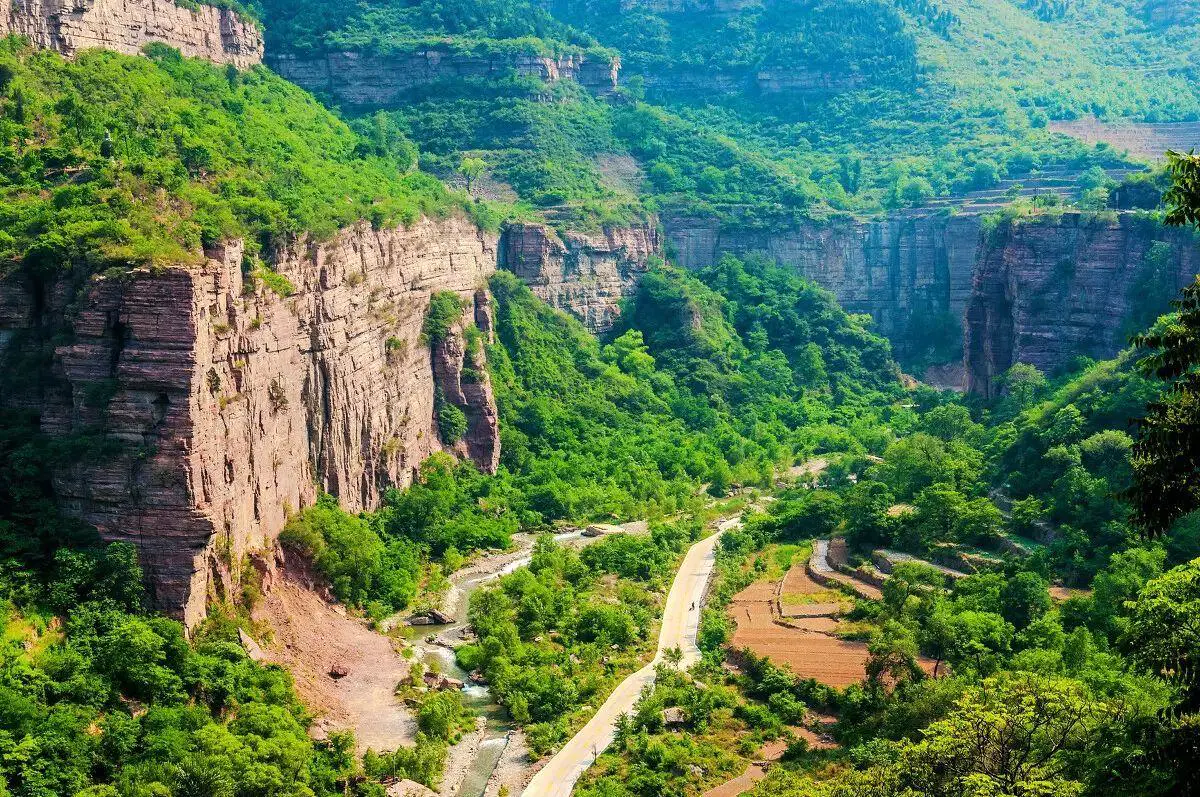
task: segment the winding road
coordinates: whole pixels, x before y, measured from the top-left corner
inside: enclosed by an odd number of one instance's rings
[[[523,792],[526,797],[568,797],[582,774],[613,740],[616,720],[622,713],[631,713],[644,687],[654,682],[656,666],[662,662],[666,651],[677,647],[684,653],[680,667],[686,670],[700,660],[700,652],[696,643],[703,596],[715,566],[715,547],[723,532],[740,525],[740,519],[734,518],[720,522],[717,533],[694,544],[687,553],[670,589],[664,610],[656,655],[650,663],[621,682],[587,724],[537,773]]]

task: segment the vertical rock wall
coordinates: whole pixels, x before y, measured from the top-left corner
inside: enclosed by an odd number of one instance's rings
[[[757,252],[795,268],[798,272],[832,292],[848,312],[871,314],[882,334],[890,338],[900,354],[910,349],[909,329],[912,316],[946,311],[961,319],[969,300],[982,223],[979,216],[930,216],[922,217],[897,217],[867,222],[850,219],[807,222],[782,231],[723,227],[715,218],[669,217],[665,220],[666,235],[681,265],[695,269],[716,263],[724,253],[742,256]]]
[[[0,0],[0,34],[16,34],[28,37],[36,47],[55,50],[70,58],[83,49],[102,48],[128,54],[138,54],[147,43],[160,42],[179,49],[185,56],[205,58],[217,63],[228,63],[244,69],[262,62],[264,45],[262,35],[254,22],[242,18],[232,10],[204,5],[195,10],[180,7],[170,0]]]
[[[758,251],[795,269],[832,292],[849,312],[871,313],[880,332],[890,338],[898,355],[920,354],[921,320],[945,311],[962,326],[963,370],[949,364],[925,375],[936,383],[989,395],[995,388],[995,377],[1017,362],[1030,363],[1049,373],[1068,364],[1077,355],[1110,358],[1126,345],[1132,313],[1142,304],[1165,313],[1169,297],[1200,273],[1200,247],[1191,231],[1171,228],[1130,213],[1108,218],[1066,213],[1061,216],[1019,221],[986,231],[982,215],[911,215],[871,221],[843,220],[805,222],[788,229],[766,230],[726,227],[711,218],[667,217],[666,235],[681,264],[695,269],[716,262],[725,253],[742,256]]]
[[[1019,222],[999,227],[981,246],[966,317],[964,343],[968,390],[990,396],[997,390],[995,378],[1019,361],[1049,372],[1066,365],[1076,354],[1106,359],[1128,345],[1128,335],[1139,330],[1129,325],[1139,305],[1154,314],[1167,312],[1169,298],[1200,274],[1200,246],[1191,230],[1164,228],[1157,222],[1127,214],[1113,221],[1069,213],[1054,221]]]
[[[420,462],[440,448],[434,415],[434,388],[452,391],[473,423],[459,451],[474,456],[485,470],[495,470],[499,451],[495,405],[486,379],[462,379],[467,356],[473,373],[486,374],[481,352],[466,354],[461,324],[435,353],[421,335],[431,293],[457,290],[480,322],[490,318],[485,280],[495,270],[497,241],[465,221],[425,221],[408,230],[373,231],[367,224],[348,229],[328,244],[305,244],[277,254],[277,269],[295,288],[287,298],[245,275],[242,247],[233,243],[200,265],[98,278],[83,286],[35,284],[16,274],[0,285],[0,355],[4,367],[35,361],[40,350],[51,354],[45,374],[25,385],[5,384],[0,406],[36,407],[46,433],[88,449],[56,475],[55,488],[66,509],[99,528],[104,538],[137,544],[159,606],[192,624],[203,617],[209,592],[225,589],[229,564],[275,540],[290,511],[313,503],[319,488],[336,495],[350,512],[374,507],[387,486],[409,484]]]
[[[515,224],[506,230],[502,244],[502,265],[526,282],[541,300],[578,318],[593,332],[602,332],[610,328],[619,312],[619,301],[634,290],[640,277],[650,266],[651,258],[660,255],[662,247],[656,223],[648,223],[631,227],[610,227],[595,235],[570,232],[561,234],[542,224]]]

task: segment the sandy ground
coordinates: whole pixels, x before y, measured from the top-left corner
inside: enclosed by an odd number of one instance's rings
[[[793,466],[789,469],[788,474],[793,480],[802,481],[811,478],[819,477],[829,466],[829,460],[822,458],[815,458]]]
[[[412,740],[416,725],[410,712],[393,694],[398,683],[409,676],[409,663],[395,650],[392,640],[369,629],[362,621],[347,617],[342,607],[329,603],[285,570],[254,612],[255,620],[268,623],[273,632],[273,642],[262,645],[265,660],[285,667],[292,675],[299,695],[306,706],[317,715],[317,730],[354,730],[359,750],[391,751]],[[336,665],[347,673],[338,679],[329,673]]]
[[[1054,601],[1063,601],[1077,597],[1090,597],[1093,590],[1080,588],[1070,588],[1056,585],[1049,588],[1049,594]]]
[[[829,618],[852,608],[852,602],[836,591],[817,583],[809,575],[806,567],[799,565],[790,568],[782,580],[776,591],[778,596],[778,612],[782,618]]]
[[[868,656],[866,643],[844,642],[829,635],[839,627],[835,618],[790,618],[788,627],[776,622],[773,598],[776,585],[769,583],[755,583],[733,597],[727,612],[736,625],[736,630],[728,645],[735,650],[747,648],[760,656],[768,656],[774,663],[786,667],[799,677],[816,679],[831,686],[842,687],[861,682],[865,677],[865,666]],[[812,622],[814,626],[801,628],[795,624]],[[803,569],[803,565],[796,565],[792,570]]]
[[[666,650],[677,647],[684,653],[680,668],[685,670],[700,660],[700,651],[695,645],[703,596],[715,565],[715,546],[720,537],[719,533],[694,544],[689,550],[673,582],[665,605],[656,656],[650,664],[625,679],[614,691],[591,719],[531,780],[524,793],[529,797],[569,797],[579,777],[611,742],[614,734],[613,725],[619,714],[631,712],[644,687],[653,683],[655,666],[660,662]],[[720,523],[721,532],[738,525],[741,520],[733,519]]]

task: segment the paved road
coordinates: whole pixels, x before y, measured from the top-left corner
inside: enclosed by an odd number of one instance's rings
[[[626,678],[613,692],[593,717],[535,776],[523,792],[526,797],[568,797],[580,776],[613,740],[615,720],[621,713],[631,713],[644,686],[653,683],[656,665],[661,661],[666,650],[678,646],[683,653],[681,667],[688,668],[700,660],[700,652],[696,644],[702,598],[714,568],[716,544],[721,533],[739,524],[741,520],[731,519],[722,522],[717,533],[693,545],[685,557],[670,590],[664,611],[657,652],[652,662]]]

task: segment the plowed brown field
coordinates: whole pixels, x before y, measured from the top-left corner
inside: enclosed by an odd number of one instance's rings
[[[838,688],[864,680],[868,646],[862,643],[841,641],[823,632],[836,631],[837,621],[832,618],[790,619],[789,624],[820,621],[821,629],[804,630],[777,624],[774,608],[775,585],[770,583],[755,583],[733,597],[728,613],[737,627],[730,644],[733,649],[747,648],[760,656],[768,656],[776,664],[788,667],[796,676],[813,679]],[[796,585],[800,579],[791,577],[798,570],[803,571],[804,565],[795,565],[784,580]]]
[[[839,688],[861,682],[865,677],[868,647],[865,643],[841,640],[835,636],[840,624],[835,615],[846,605],[823,598],[836,595],[808,577],[804,564],[796,563],[784,577],[782,585],[762,582],[753,584],[733,597],[726,613],[737,626],[729,646],[735,650],[747,648],[759,656],[766,656],[778,665],[786,667],[799,678],[813,678],[822,683]],[[789,605],[788,596],[801,601],[808,595],[822,602]],[[932,662],[921,661],[922,667],[932,672]],[[791,609],[801,610],[793,615]]]

